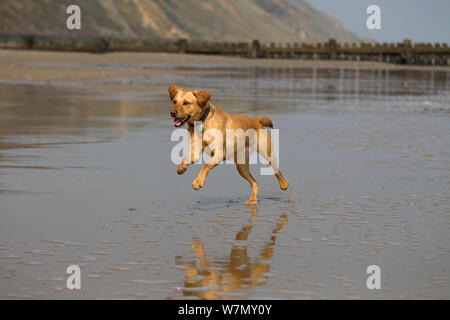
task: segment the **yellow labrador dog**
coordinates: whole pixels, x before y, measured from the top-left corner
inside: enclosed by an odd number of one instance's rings
[[[252,190],[251,198],[244,203],[247,205],[257,205],[258,184],[249,171],[249,156],[251,152],[251,141],[255,141],[256,151],[266,158],[272,167],[281,189],[286,190],[289,184],[278,169],[275,156],[271,151],[271,135],[265,127],[273,128],[272,121],[267,117],[252,117],[244,115],[230,115],[215,106],[210,102],[211,94],[205,91],[187,90],[173,85],[168,88],[173,107],[169,114],[173,117],[173,123],[175,127],[180,127],[187,123],[190,136],[190,151],[176,170],[179,175],[183,174],[189,165],[198,161],[204,151],[211,155],[210,161],[204,165],[192,185],[193,189],[198,190],[204,185],[207,175],[212,169],[223,161],[233,159],[240,175],[250,183]],[[238,143],[241,136],[244,136],[244,143]],[[230,132],[236,133],[229,141]],[[201,126],[194,126],[197,122]],[[196,136],[201,138],[196,140]],[[209,134],[211,132],[216,134]]]

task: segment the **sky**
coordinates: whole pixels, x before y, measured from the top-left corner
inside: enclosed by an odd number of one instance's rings
[[[308,0],[312,5],[321,11],[338,19],[346,29],[355,33],[362,38],[369,38],[381,42],[399,42],[405,39],[410,39],[414,42],[443,42],[450,43],[450,0]],[[366,21],[369,16],[366,11],[370,5],[378,5],[381,10],[381,30],[369,30],[366,25]]]

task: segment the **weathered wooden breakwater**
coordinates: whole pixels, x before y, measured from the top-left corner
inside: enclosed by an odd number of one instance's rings
[[[415,65],[450,66],[450,47],[446,44],[439,44],[412,43],[409,39],[398,43],[347,43],[341,44],[332,39],[325,43],[309,44],[305,43],[281,44],[263,44],[256,40],[250,43],[246,42],[235,43],[223,42],[190,41],[186,39],[181,39],[177,41],[164,41],[126,40],[103,38],[58,38],[35,36],[20,36],[0,35],[0,48],[9,49],[23,49],[57,51],[92,52],[100,53],[113,52],[157,52],[203,54],[234,56],[253,58],[320,60],[373,61],[400,64]]]

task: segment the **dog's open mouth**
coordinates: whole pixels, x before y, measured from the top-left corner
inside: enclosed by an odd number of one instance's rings
[[[183,118],[174,118],[173,123],[175,127],[179,127],[185,124],[191,117],[189,114],[188,116],[187,116]]]

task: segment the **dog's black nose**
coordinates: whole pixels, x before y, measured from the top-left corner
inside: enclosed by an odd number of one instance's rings
[[[176,117],[177,113],[177,111],[175,110],[171,110],[170,113],[172,117]]]

